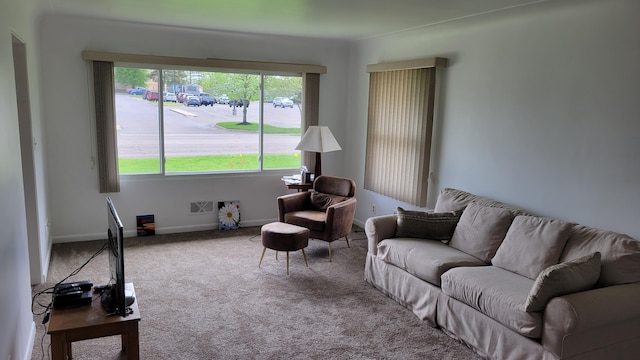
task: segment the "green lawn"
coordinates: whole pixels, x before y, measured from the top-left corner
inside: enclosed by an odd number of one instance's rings
[[[220,171],[249,170],[258,170],[258,154],[250,154],[248,155],[234,155],[200,156],[170,157],[166,159],[166,166],[165,172],[197,172]],[[119,158],[119,174],[158,173],[160,167],[158,158],[127,159]],[[264,169],[292,169],[299,168],[301,163],[298,154],[288,154],[284,155],[264,155]]]
[[[244,124],[236,122],[220,122],[215,125],[228,129],[250,131],[259,131],[258,123],[250,123]],[[285,128],[273,126],[264,123],[263,133],[268,134],[291,134],[300,135],[300,128]]]

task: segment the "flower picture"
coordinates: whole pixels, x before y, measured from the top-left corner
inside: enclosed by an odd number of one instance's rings
[[[218,202],[218,211],[219,229],[221,230],[238,229],[240,225],[240,201],[225,201],[221,202]]]

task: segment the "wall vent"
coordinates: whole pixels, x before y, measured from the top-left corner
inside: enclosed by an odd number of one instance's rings
[[[214,212],[214,208],[213,201],[199,201],[195,202],[191,202],[190,205],[190,213],[193,214],[199,214],[210,213]]]

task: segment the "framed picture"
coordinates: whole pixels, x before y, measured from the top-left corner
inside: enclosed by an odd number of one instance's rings
[[[218,214],[219,230],[227,230],[238,229],[240,226],[240,201],[236,200],[234,201],[224,201],[218,202]]]
[[[308,184],[313,183],[313,182],[315,179],[315,174],[313,173],[304,173],[305,177],[306,178],[302,179],[304,184]]]
[[[146,236],[155,235],[155,225],[154,214],[148,215],[140,215],[136,216],[137,230],[137,236]]]

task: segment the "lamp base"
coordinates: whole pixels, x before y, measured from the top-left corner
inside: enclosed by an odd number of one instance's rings
[[[316,152],[315,167],[315,175],[314,173],[315,178],[319,177],[321,174],[321,154],[320,152]]]

